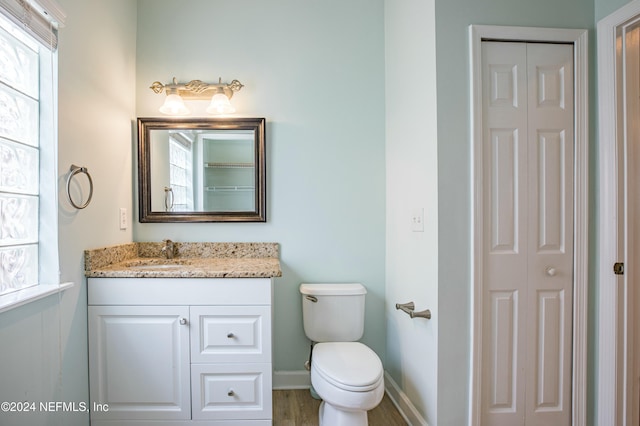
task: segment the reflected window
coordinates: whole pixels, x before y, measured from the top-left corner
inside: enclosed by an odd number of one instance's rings
[[[173,206],[172,211],[185,212],[194,210],[193,187],[193,169],[192,171],[193,143],[189,139],[179,134],[175,134],[170,137],[169,168],[170,166],[170,184],[173,194]]]

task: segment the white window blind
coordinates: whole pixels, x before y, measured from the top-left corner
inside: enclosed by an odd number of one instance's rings
[[[63,26],[66,16],[61,7],[53,0],[0,0],[0,10],[4,15],[15,23],[21,26],[42,44],[54,50],[57,48],[58,41],[57,32],[58,28]]]

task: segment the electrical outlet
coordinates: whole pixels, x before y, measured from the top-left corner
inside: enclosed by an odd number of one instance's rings
[[[422,208],[418,208],[413,211],[411,218],[411,228],[413,232],[424,232],[424,209]]]
[[[127,210],[126,208],[120,208],[119,211],[119,219],[120,229],[123,230],[127,229],[128,225]]]

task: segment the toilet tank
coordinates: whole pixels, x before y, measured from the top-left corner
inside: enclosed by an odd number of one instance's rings
[[[314,342],[338,342],[357,341],[362,337],[364,328],[365,304],[366,289],[362,284],[356,283],[330,284],[310,284],[304,283],[299,286],[302,297],[303,323],[306,336]]]

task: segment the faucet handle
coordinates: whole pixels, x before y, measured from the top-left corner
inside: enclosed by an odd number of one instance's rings
[[[162,241],[164,245],[161,249],[161,253],[168,259],[172,259],[175,251],[174,244],[170,239],[166,239]]]

